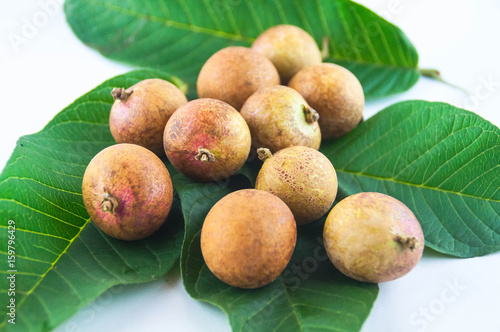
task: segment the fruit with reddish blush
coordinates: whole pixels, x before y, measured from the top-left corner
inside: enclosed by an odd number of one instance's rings
[[[322,55],[315,41],[307,32],[296,26],[290,25],[277,25],[263,32],[253,43],[252,49],[268,57],[275,66],[279,73],[282,83],[285,84],[300,70],[311,65],[320,64],[322,61]]]
[[[337,178],[335,169],[326,156],[314,149],[302,146],[294,146],[279,151],[272,155],[268,149],[262,148],[257,150],[260,159],[264,161],[263,165],[259,173],[254,188],[267,191],[282,199],[292,211],[298,225],[306,224],[316,220],[328,212],[334,202],[337,192]]]
[[[123,240],[138,240],[148,237],[160,228],[168,216],[173,201],[173,189],[169,173],[162,161],[150,150],[134,144],[118,144],[108,147],[100,152],[92,159],[87,167],[83,177],[82,192],[84,204],[93,222],[105,233],[112,237]]]
[[[111,132],[113,137],[117,143],[130,143],[142,146],[152,151],[158,155],[164,155],[163,142],[163,132],[166,124],[171,115],[181,106],[187,103],[187,99],[183,92],[171,83],[161,79],[146,79],[126,89],[122,88],[114,88],[111,93],[114,97],[115,101],[111,109],[109,123]]]
[[[392,280],[402,277],[415,267],[422,255],[424,247],[424,239],[422,229],[414,214],[400,201],[392,197],[380,193],[370,192],[365,192],[350,196],[341,201],[333,208],[328,216],[324,226],[324,243],[328,256],[338,270],[350,277],[360,281],[378,283]]]
[[[278,85],[261,89],[252,95],[245,103],[240,112],[243,117],[246,121],[250,129],[252,137],[252,145],[256,148],[266,147],[274,153],[284,148],[298,145],[307,146],[315,149],[319,148],[321,141],[321,134],[318,122],[318,115],[316,111],[310,107],[304,99],[297,91],[285,86]]]
[[[212,98],[224,101],[232,106],[239,111],[246,100],[256,91],[261,88],[280,84],[280,80],[279,75],[276,69],[269,59],[249,48],[233,46],[222,49],[209,58],[200,71],[197,83],[197,90],[200,98]]]
[[[289,82],[289,86],[299,92],[309,104],[312,107],[320,114],[319,123],[323,139],[339,137],[347,133],[356,127],[363,120],[364,97],[364,93],[361,85],[357,78],[347,69],[338,65],[330,63],[324,63],[307,67],[297,73]]]
[[[172,164],[178,171],[195,180],[204,182],[220,180],[228,177],[238,171],[244,164],[249,154],[251,146],[251,140],[249,128],[240,113],[227,103],[215,99],[205,98],[191,101],[177,110],[172,116],[165,127],[164,136],[164,146],[167,157]]]
[[[201,250],[207,266],[214,275],[222,281],[234,287],[245,288],[257,288],[268,284],[276,279],[284,270],[291,258],[296,242],[297,233],[295,220],[289,208],[277,197],[267,192],[253,189],[244,189],[229,194],[216,203],[209,212],[204,221],[201,233]]]

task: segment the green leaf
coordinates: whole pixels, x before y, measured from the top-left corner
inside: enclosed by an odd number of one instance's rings
[[[369,313],[378,293],[378,288],[376,284],[361,283],[344,276],[333,267],[324,250],[322,239],[323,222],[317,222],[307,227],[303,227],[298,230],[298,242],[290,264],[278,279],[265,287],[253,290],[245,290],[231,287],[218,280],[205,265],[201,252],[200,243],[201,228],[206,215],[210,209],[220,198],[233,191],[249,187],[250,183],[243,176],[239,175],[219,183],[204,184],[194,183],[179,174],[173,180],[180,197],[186,226],[185,237],[181,257],[181,267],[184,284],[191,297],[214,304],[226,312],[229,318],[233,331],[302,331],[306,330],[359,331]]]
[[[83,204],[81,193],[82,176],[90,159],[102,149],[115,143],[108,128],[109,113],[113,100],[109,92],[116,86],[130,86],[143,79],[156,77],[176,81],[172,77],[150,71],[136,71],[111,79],[80,98],[56,116],[41,132],[20,138],[10,160],[0,176],[0,263],[2,276],[0,280],[0,304],[7,305],[11,297],[16,299],[16,325],[7,323],[8,316],[4,314],[0,319],[0,330],[43,331],[52,329],[113,285],[144,282],[162,277],[178,260],[182,241],[183,225],[178,204],[174,205],[168,220],[158,232],[145,240],[128,242],[112,239],[98,230],[90,220]],[[8,220],[15,220],[15,266],[8,266]],[[15,270],[15,296],[9,295],[8,270]]]
[[[324,37],[328,38],[329,61],[348,67],[360,79],[367,97],[383,96],[407,90],[419,79],[420,73],[417,68],[418,58],[416,50],[401,30],[361,5],[345,0],[290,1],[286,0],[262,1],[202,0],[149,0],[145,1],[93,0],[67,0],[64,6],[68,22],[79,39],[109,58],[135,65],[161,69],[178,76],[189,83],[190,97],[195,98],[196,78],[204,62],[219,49],[232,45],[250,46],[257,36],[266,29],[277,24],[291,24],[299,26],[309,32],[321,46]]]
[[[486,254],[500,250],[500,129],[473,113],[441,102],[408,101],[393,105],[375,115],[340,140],[323,144],[321,150],[334,164],[339,178],[339,196],[345,196],[364,191],[372,191],[386,193],[402,201],[415,213],[423,228],[427,246],[441,252],[460,257],[471,257]]]

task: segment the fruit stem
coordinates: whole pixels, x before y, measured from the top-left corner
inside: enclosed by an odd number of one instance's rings
[[[118,205],[118,200],[114,197],[106,192],[103,195],[103,199],[101,203],[101,207],[104,212],[109,212],[114,215],[116,209]]]
[[[312,108],[305,105],[302,105],[303,111],[305,115],[307,123],[313,123],[319,120],[319,115],[317,111],[316,111]]]
[[[195,160],[198,160],[204,162],[212,162],[216,159],[214,154],[208,150],[201,147],[198,147],[198,153],[195,157]]]
[[[398,235],[397,234],[394,238],[395,241],[400,244],[403,248],[412,250],[415,249],[417,241],[415,237],[410,237],[404,238]]]
[[[182,92],[185,94],[187,93],[189,89],[188,84],[187,84],[179,78],[174,76],[172,76],[171,79],[173,84],[178,87],[181,91]]]
[[[328,58],[329,56],[329,41],[327,36],[324,36],[322,40],[322,47],[321,52],[322,60],[324,60]]]
[[[272,155],[271,151],[267,148],[258,148],[257,150],[258,158],[262,161],[264,161],[272,157]]]
[[[113,96],[114,100],[126,101],[132,93],[132,91],[128,91],[123,88],[113,88],[112,92],[111,90],[111,95]]]
[[[469,91],[464,88],[461,87],[444,80],[441,75],[441,74],[438,70],[434,69],[419,69],[421,75],[428,78],[433,79],[452,87],[462,91],[463,92],[468,95],[470,95]]]

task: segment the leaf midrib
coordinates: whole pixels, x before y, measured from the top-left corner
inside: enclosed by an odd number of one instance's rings
[[[301,332],[305,331],[304,330],[304,328],[300,319],[299,320],[299,315],[295,306],[292,300],[292,298],[290,294],[289,295],[289,290],[285,283],[283,279],[280,280],[284,283],[283,284],[284,292],[292,310],[294,318],[295,318],[299,327]],[[285,322],[287,318],[285,318],[280,324],[278,327],[282,325],[281,324]]]
[[[54,261],[51,265],[40,277],[36,284],[30,289],[19,303],[17,306],[17,312],[19,309],[23,304],[26,300],[33,292],[44,279],[47,274],[52,270],[55,265],[71,246],[75,239],[79,238],[80,235],[82,231],[85,227],[90,221],[92,219],[88,218],[84,224],[80,227],[80,229],[76,235],[70,240],[68,240],[68,244],[64,250],[61,253]],[[0,323],[0,329],[4,327],[5,326],[7,322],[7,318]]]
[[[132,17],[143,20],[148,20],[156,22],[182,30],[200,33],[222,38],[239,41],[253,42],[255,38],[239,35],[202,27],[191,24],[184,23],[159,17],[152,15],[147,15],[116,5],[111,4],[92,1],[87,1],[87,3],[107,9],[112,10],[118,13],[125,14]]]
[[[208,28],[201,27],[193,24],[189,24],[163,18],[157,16],[144,14],[116,5],[106,3],[91,1],[87,3],[97,6],[116,12],[120,14],[124,14],[141,20],[148,20],[160,23],[166,26],[170,26],[182,30],[204,34],[211,36],[227,39],[233,41],[241,41],[250,43],[254,42],[256,38],[247,36],[220,31]],[[361,59],[351,59],[338,56],[328,55],[328,58],[332,61],[343,61],[357,64],[377,67],[382,68],[392,68],[409,70],[414,70],[418,72],[418,66],[410,66],[389,64],[381,62],[371,62]]]
[[[351,59],[343,57],[330,55],[325,59],[322,61],[327,62],[331,62],[335,63],[335,61],[341,61],[348,62],[351,64],[370,66],[381,68],[391,68],[398,69],[413,70],[419,74],[420,75],[421,75],[420,70],[417,66],[410,66],[390,64],[379,62],[370,62],[363,60],[355,59]]]
[[[425,186],[425,185],[408,182],[397,180],[393,178],[384,177],[365,173],[348,170],[340,168],[336,168],[336,172],[341,172],[353,175],[366,177],[381,181],[385,181],[408,186],[413,187],[420,188],[442,192],[446,194],[453,194],[469,198],[477,199],[481,199],[490,202],[500,203],[500,200],[467,194],[439,188],[435,187]]]

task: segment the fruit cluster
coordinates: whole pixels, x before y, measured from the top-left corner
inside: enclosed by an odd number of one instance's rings
[[[263,163],[253,189],[239,190],[228,195],[215,204],[206,217],[201,234],[201,250],[207,266],[220,280],[235,287],[254,288],[269,284],[281,274],[291,258],[297,238],[297,227],[317,220],[331,209],[337,194],[337,174],[331,162],[318,150],[322,139],[336,138],[349,132],[363,120],[364,96],[361,84],[349,70],[331,63],[322,63],[322,54],[313,38],[300,28],[288,25],[281,25],[269,29],[256,39],[251,48],[230,46],[217,52],[202,66],[197,83],[198,99],[189,102],[182,91],[172,84],[160,79],[144,80],[127,89],[115,88],[111,93],[115,100],[110,113],[110,130],[117,144],[103,150],[92,159],[84,175],[82,188],[84,203],[94,223],[106,234],[124,240],[142,239],[154,233],[165,221],[172,205],[173,191],[170,175],[160,158],[164,153],[175,169],[196,181],[205,182],[221,180],[234,174],[245,164],[253,148]],[[360,193],[344,199],[331,210],[324,227],[325,248],[333,264],[344,274],[361,281],[377,282],[395,279],[409,272],[421,258],[424,244],[422,230],[414,215],[404,204],[393,198],[379,193]]]

